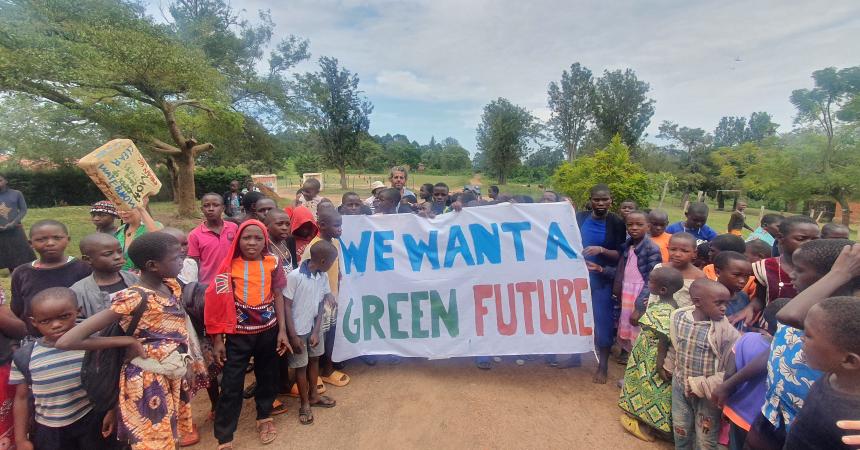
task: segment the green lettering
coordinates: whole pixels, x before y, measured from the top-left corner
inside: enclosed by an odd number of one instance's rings
[[[409,300],[408,299],[408,293],[389,293],[388,298],[388,312],[390,328],[389,329],[391,339],[405,339],[409,337],[407,333],[399,329],[399,321],[402,316],[398,311],[397,303]]]
[[[351,297],[347,306],[344,315],[344,320],[342,328],[345,337],[349,342],[354,344],[358,342],[360,338],[360,318],[356,318],[353,322],[355,326],[354,331],[350,328],[349,324],[351,312],[354,303]]]
[[[432,338],[440,337],[440,328],[439,324],[440,320],[444,323],[450,337],[457,337],[459,333],[459,327],[458,310],[456,296],[456,289],[451,289],[450,291],[448,308],[446,309],[438,292],[434,290],[430,291],[431,311]]]
[[[379,297],[372,295],[364,295],[362,298],[362,310],[364,322],[364,340],[368,341],[371,340],[371,328],[375,329],[379,338],[385,339],[385,335],[381,326],[380,321],[384,313],[384,303]]]
[[[421,301],[425,301],[430,297],[427,291],[412,292],[410,298],[411,302],[412,324],[412,338],[428,338],[430,333],[426,330],[421,328],[421,320],[423,316],[423,313],[421,309]]]

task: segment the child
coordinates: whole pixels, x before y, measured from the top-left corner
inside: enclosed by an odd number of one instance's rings
[[[71,290],[75,293],[80,310],[80,318],[87,318],[110,307],[112,295],[138,283],[138,276],[122,269],[125,262],[122,249],[118,241],[114,236],[104,233],[96,233],[84,237],[79,244],[82,260],[92,268],[92,274],[82,279],[71,286]]]
[[[717,280],[717,274],[715,266],[716,257],[723,251],[731,251],[742,254],[746,254],[746,245],[741,237],[731,234],[725,234],[715,237],[709,244],[709,261],[712,262],[701,269],[707,277],[712,280]],[[755,278],[751,273],[743,287],[743,292],[749,297],[753,297],[756,287]]]
[[[731,213],[727,228],[728,233],[740,237],[742,236],[742,230],[746,229],[750,231],[755,231],[745,223],[745,211],[747,207],[747,203],[744,201],[738,201],[737,204],[736,209]]]
[[[114,222],[119,218],[116,208],[112,202],[105,200],[93,203],[90,211],[91,221],[96,228],[97,232],[110,234],[112,235],[116,233],[117,228]]]
[[[28,332],[34,336],[38,336],[36,328],[27,320],[31,315],[30,302],[37,293],[44,289],[52,287],[69,287],[91,274],[91,268],[85,263],[73,257],[65,255],[65,250],[71,240],[66,227],[63,223],[53,220],[47,219],[38,221],[30,227],[30,244],[39,256],[37,260],[17,267],[11,276],[11,290],[12,294],[11,307],[12,311],[27,324]]]
[[[375,214],[396,214],[402,212],[412,212],[411,207],[401,204],[401,195],[399,190],[394,188],[386,188],[379,193],[378,202],[375,209]]]
[[[423,203],[428,203],[432,202],[432,197],[434,185],[430,183],[422,184],[419,190],[419,200],[423,200]]]
[[[231,250],[222,262],[214,281],[206,290],[205,328],[210,337],[218,364],[223,367],[221,393],[216,410],[214,429],[219,448],[231,448],[242,405],[245,371],[251,358],[254,357],[254,369],[257,385],[255,392],[256,414],[256,426],[261,444],[273,442],[278,434],[271,417],[275,399],[279,373],[278,356],[291,351],[288,343],[282,291],[286,282],[279,258],[268,252],[269,241],[267,227],[252,218],[240,226]]]
[[[822,227],[821,232],[821,239],[849,239],[850,231],[848,227],[844,225],[832,222],[829,222]]]
[[[386,187],[382,181],[375,181],[370,184],[371,192],[371,196],[370,196],[364,200],[364,204],[369,207],[374,213],[378,202],[378,194]]]
[[[317,218],[317,208],[322,198],[319,194],[321,189],[321,185],[318,179],[314,178],[308,178],[303,184],[301,190],[301,195],[297,197],[295,206],[303,206],[309,209],[315,221]]]
[[[744,254],[733,251],[721,251],[714,260],[714,264],[716,280],[728,289],[732,297],[727,307],[726,314],[731,319],[733,315],[738,313],[750,303],[750,299],[744,290],[748,283],[752,273],[752,266]],[[735,325],[739,331],[748,331],[743,321],[738,321]]]
[[[440,182],[433,186],[433,202],[431,206],[431,211],[434,215],[438,215],[447,212],[449,197],[449,188],[447,184]]]
[[[746,241],[745,246],[746,247],[745,254],[751,263],[755,263],[763,259],[771,257],[773,248],[764,241],[760,239],[755,239]]]
[[[668,216],[665,211],[658,209],[654,209],[649,212],[647,217],[649,225],[650,235],[651,240],[656,244],[657,244],[661,251],[662,261],[665,265],[669,260],[668,246],[671,235],[665,231],[668,224]]]
[[[626,219],[627,215],[633,211],[637,210],[637,206],[636,202],[630,199],[626,199],[620,203],[619,208],[619,214],[621,215],[622,219]]]
[[[269,212],[277,208],[277,204],[274,200],[267,197],[263,197],[258,200],[255,205],[254,211],[253,218],[261,222],[265,222],[266,217]]]
[[[675,310],[670,317],[670,335],[675,354],[675,363],[672,379],[672,417],[676,449],[716,449],[721,423],[721,411],[709,398],[708,386],[720,382],[725,369],[720,360],[729,353],[731,346],[740,333],[732,327],[725,315],[726,308],[730,297],[729,291],[722,285],[709,279],[698,279],[690,287],[690,295],[693,305]]]
[[[320,234],[312,240],[301,260],[306,260],[310,258],[310,250],[316,242],[323,240],[332,244],[335,250],[333,261],[326,273],[329,285],[329,292],[336,301],[339,290],[340,275],[338,252],[340,245],[339,238],[342,232],[342,217],[335,211],[320,211],[319,224]],[[324,334],[325,352],[322,356],[322,362],[320,370],[320,376],[325,383],[340,387],[347,385],[351,379],[347,374],[335,369],[331,359],[336,331],[337,313],[335,308],[325,306],[322,319],[320,332]]]
[[[316,381],[319,374],[318,359],[324,352],[324,335],[320,333],[323,312],[325,303],[331,304],[334,300],[330,293],[327,272],[337,256],[335,247],[327,241],[319,240],[310,248],[310,259],[305,259],[300,266],[291,272],[283,293],[285,298],[285,315],[290,316],[288,331],[293,351],[289,362],[290,368],[294,368],[301,399],[299,418],[301,424],[309,425],[314,422],[311,406],[330,408],[335,406],[336,402],[329,397],[320,395],[316,388]]]
[[[214,193],[206,193],[201,199],[201,210],[205,220],[190,232],[188,238],[188,257],[197,261],[198,267],[198,281],[207,285],[211,283],[216,274],[219,265],[224,259],[229,251],[239,226],[232,222],[223,220],[224,208],[224,203],[220,196]],[[238,190],[238,182],[236,181],[236,187]],[[231,181],[231,190],[234,185]]]
[[[683,286],[683,276],[679,271],[671,267],[662,267],[652,270],[648,282],[649,291],[660,300],[649,303],[645,313],[638,321],[641,331],[632,348],[625,372],[619,405],[627,414],[621,416],[621,423],[628,432],[645,441],[654,441],[651,429],[665,436],[672,434],[671,418],[672,398],[671,381],[659,374],[664,365],[669,338],[669,316],[678,307],[672,295]],[[658,348],[665,350],[658,353]]]
[[[853,297],[833,297],[820,302],[810,309],[805,319],[803,346],[809,367],[825,372],[823,376],[813,385],[787,436],[785,450],[826,449],[850,449],[841,439],[848,434],[836,426],[836,421],[845,418],[860,419],[860,299]]]
[[[9,310],[5,291],[0,286],[0,404],[2,408],[0,412],[0,448],[9,449],[14,448],[13,404],[16,388],[8,383],[11,370],[13,350],[18,347],[20,339],[27,335],[26,325]]]
[[[685,213],[686,221],[675,223],[667,227],[666,231],[672,234],[680,232],[686,232],[695,236],[697,240],[697,245],[702,242],[708,242],[717,236],[716,232],[706,224],[708,218],[709,212],[708,206],[702,202],[694,202],[689,205]]]
[[[193,433],[189,390],[184,388],[182,375],[177,376],[171,369],[183,365],[184,354],[190,346],[186,315],[180,302],[180,287],[174,279],[181,270],[182,264],[180,245],[174,237],[166,233],[154,232],[136,238],[128,250],[129,257],[140,272],[140,283],[116,294],[109,309],[104,310],[85,320],[62,336],[56,343],[56,348],[70,350],[93,350],[121,347],[126,348],[126,358],[131,360],[121,367],[119,378],[119,439],[130,443],[133,449],[173,448],[179,436]],[[135,312],[142,303],[144,310],[132,336],[100,337],[95,334],[117,321],[123,329],[128,329]],[[200,371],[206,368],[190,366],[187,370]]]
[[[761,219],[759,227],[751,234],[746,239],[748,242],[756,239],[760,239],[762,240],[773,248],[776,248],[776,241],[779,237],[779,227],[784,218],[782,215],[776,214],[764,214]],[[778,256],[774,254],[773,256]]]
[[[232,180],[229,185],[229,191],[225,192],[222,197],[222,205],[227,216],[232,217],[240,217],[242,213],[243,193],[239,190],[240,184],[238,180]]]
[[[345,192],[342,197],[342,205],[337,209],[340,214],[345,215],[371,215],[372,211],[369,206],[365,205],[361,200],[358,194],[354,192]]]
[[[188,250],[188,239],[185,233],[181,230],[172,227],[168,227],[160,230],[175,237],[180,244],[180,255],[183,259],[183,264],[182,269],[176,279],[184,286],[190,283],[198,281],[198,266],[196,260],[187,256]]]
[[[300,259],[306,248],[312,239],[318,235],[319,229],[315,219],[310,210],[302,206],[293,207],[289,212],[290,216],[290,224],[291,234],[295,240],[295,244],[296,254]],[[294,267],[297,267],[301,260],[299,259],[294,262]]]
[[[649,276],[654,267],[661,262],[662,257],[658,246],[648,239],[648,224],[645,213],[638,211],[630,211],[625,218],[628,239],[622,246],[618,267],[624,269],[617,272],[613,286],[614,295],[621,300],[621,313],[618,326],[618,338],[623,349],[629,351],[639,331],[635,320],[631,321],[631,315],[635,309],[644,310],[649,293],[647,286]],[[643,306],[639,308],[634,308],[637,303]]]
[[[675,293],[674,297],[679,307],[686,307],[692,304],[689,294],[689,287],[696,280],[700,278],[705,278],[704,273],[692,264],[696,254],[696,249],[695,245],[696,239],[693,235],[685,232],[681,232],[671,235],[669,246],[670,259],[668,265],[680,271],[684,279],[684,286]],[[637,311],[644,312],[644,305],[637,307]],[[658,299],[652,296],[649,301]],[[663,267],[661,263],[654,267]]]
[[[267,217],[266,224],[270,239],[269,246],[269,252],[279,258],[280,265],[284,272],[285,277],[298,265],[298,259],[296,253],[296,243],[290,231],[291,225],[291,221],[289,215],[285,212],[276,208],[270,212]]]
[[[115,426],[115,415],[113,411],[103,414],[94,411],[81,383],[81,374],[84,350],[63,350],[56,346],[57,341],[75,326],[75,321],[78,314],[78,305],[74,292],[64,287],[53,287],[40,291],[32,300],[30,321],[42,337],[36,340],[31,347],[24,347],[17,351],[29,353],[29,358],[16,356],[16,361],[29,360],[28,367],[13,366],[8,382],[16,387],[14,410],[15,440],[18,449],[72,449],[87,450],[105,448],[109,445],[105,438],[112,434]],[[30,424],[30,400],[32,396],[35,413],[35,423],[33,429],[28,429]]]

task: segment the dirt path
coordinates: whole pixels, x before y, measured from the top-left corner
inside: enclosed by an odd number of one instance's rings
[[[266,447],[259,445],[254,429],[253,401],[245,400],[235,442],[237,449],[283,449],[301,446],[308,449],[356,448],[367,449],[392,448],[478,448],[667,449],[672,447],[664,443],[651,444],[640,441],[624,432],[618,421],[620,410],[616,405],[619,391],[613,382],[600,386],[591,383],[591,371],[596,363],[586,355],[583,368],[562,370],[549,367],[539,358],[518,367],[509,357],[489,371],[479,371],[470,359],[436,360],[405,359],[398,366],[380,362],[376,367],[369,367],[360,362],[351,363],[345,371],[353,376],[351,384],[342,388],[329,387],[327,394],[339,401],[337,407],[330,409],[314,409],[315,423],[310,426],[299,425],[297,416],[298,402],[289,398],[290,413],[274,418],[280,434],[276,442]],[[209,405],[204,392],[195,399],[195,423],[199,424],[203,440],[195,448],[215,448],[211,422],[204,423]],[[610,380],[616,380],[623,375],[621,366],[611,362]]]
[[[481,175],[480,173],[475,173],[472,177],[469,182],[470,185],[478,185],[480,186],[482,184]]]

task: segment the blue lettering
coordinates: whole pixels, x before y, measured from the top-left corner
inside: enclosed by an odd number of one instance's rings
[[[420,272],[424,256],[426,256],[431,266],[434,270],[439,269],[440,265],[438,253],[438,231],[432,229],[429,233],[427,242],[416,240],[411,234],[404,234],[403,237],[405,247],[410,260],[411,267],[414,272]]]
[[[502,231],[511,233],[513,241],[517,261],[525,261],[521,232],[530,230],[532,225],[528,222],[503,222],[501,226]]]
[[[390,257],[386,257],[386,254],[390,254],[392,251],[392,246],[387,242],[393,240],[394,236],[394,231],[376,231],[373,235],[374,247],[375,269],[378,272],[394,270],[394,259]]]
[[[455,258],[458,254],[461,255],[465,263],[470,266],[475,264],[472,255],[469,250],[462,228],[458,225],[455,225],[450,228],[449,238],[447,244],[444,265],[445,268],[449,268],[453,266]]]
[[[577,255],[562,232],[557,222],[551,222],[548,231],[547,242],[545,256],[545,260],[556,260],[558,257],[558,251],[560,247],[568,258],[576,259]]]
[[[472,237],[477,264],[484,264],[485,257],[492,264],[499,264],[501,261],[501,252],[499,231],[497,223],[491,223],[492,232],[488,231],[486,228],[479,224],[471,224],[468,226]]]
[[[360,242],[358,247],[356,247],[354,242],[349,242],[348,246],[341,239],[341,252],[344,258],[344,273],[348,275],[352,272],[352,267],[354,264],[356,272],[363,273],[366,271],[367,256],[371,235],[371,231],[363,231],[361,234]]]

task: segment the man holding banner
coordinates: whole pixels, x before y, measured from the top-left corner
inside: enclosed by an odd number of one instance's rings
[[[393,354],[412,357],[443,358],[466,356],[565,353],[583,353],[593,349],[593,323],[589,285],[579,230],[569,203],[550,204],[503,204],[469,209],[428,219],[412,215],[382,216],[345,216],[341,239],[341,264],[343,276],[338,299],[338,329],[333,359],[339,361],[363,355]]]

